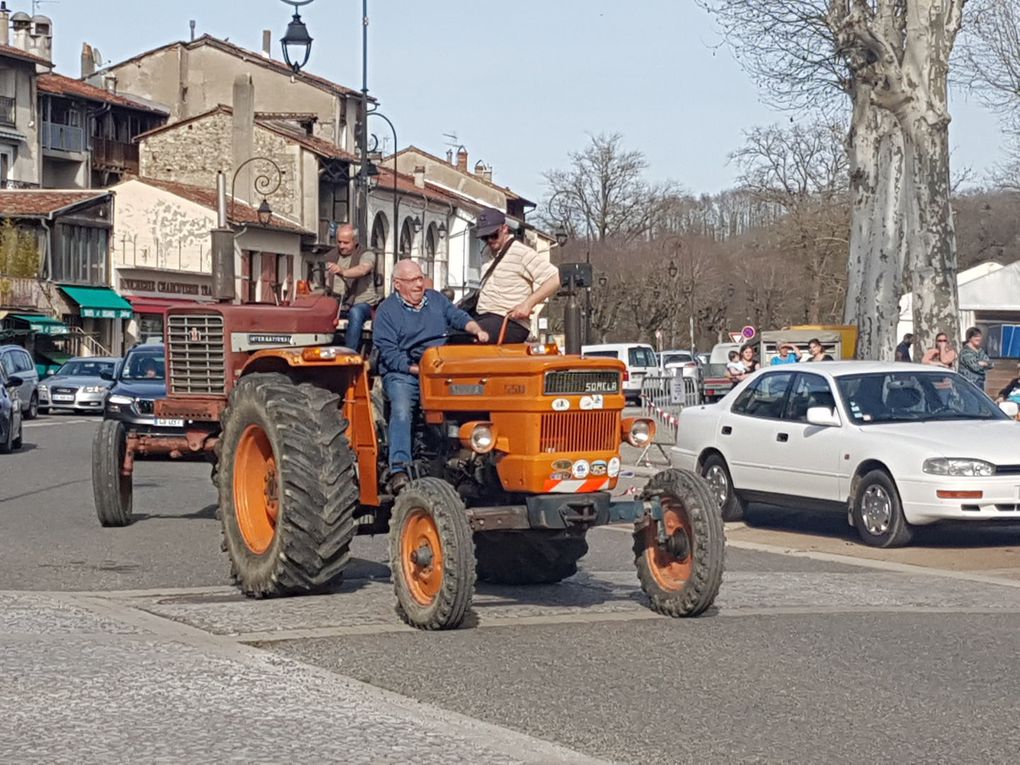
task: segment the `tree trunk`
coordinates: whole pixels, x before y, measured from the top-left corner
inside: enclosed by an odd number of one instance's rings
[[[857,358],[892,360],[895,347],[903,266],[905,258],[902,206],[904,158],[900,129],[891,115],[871,105],[867,88],[862,87],[855,97],[849,141],[852,205],[847,291],[843,320],[858,327]]]

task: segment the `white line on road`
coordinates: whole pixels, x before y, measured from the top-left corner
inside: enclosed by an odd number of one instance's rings
[[[46,427],[58,425],[64,425],[88,423],[97,423],[101,421],[99,418],[77,418],[73,419],[49,420],[38,422],[29,422],[23,423],[23,427],[27,429],[32,428]]]

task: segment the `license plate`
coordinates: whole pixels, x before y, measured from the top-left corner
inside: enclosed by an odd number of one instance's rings
[[[74,401],[74,396],[72,395],[56,394],[52,396],[54,401]]]
[[[155,418],[155,425],[158,427],[171,427],[176,428],[183,427],[184,423],[184,419],[172,418]]]

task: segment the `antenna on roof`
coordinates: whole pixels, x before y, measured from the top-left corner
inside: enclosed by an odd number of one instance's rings
[[[195,40],[196,20],[192,19],[189,21],[190,33],[190,40],[193,41]]]
[[[39,6],[43,4],[59,4],[59,0],[32,0],[32,15],[35,16]]]

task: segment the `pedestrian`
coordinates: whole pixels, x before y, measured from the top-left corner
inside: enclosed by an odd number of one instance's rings
[[[505,343],[524,343],[530,335],[530,321],[532,312],[560,289],[559,270],[547,260],[542,258],[535,250],[514,237],[502,212],[487,208],[477,217],[476,234],[487,246],[492,257],[482,279],[475,310],[476,319],[493,341],[497,341],[505,318],[509,318],[504,339]]]
[[[379,351],[379,366],[385,391],[390,403],[388,435],[389,490],[395,494],[409,481],[408,469],[412,459],[412,425],[420,398],[419,361],[427,348],[443,344],[444,336],[449,329],[466,330],[482,343],[488,342],[489,336],[470,315],[455,306],[440,293],[425,288],[425,278],[419,266],[411,260],[400,260],[394,268],[394,292],[381,303],[376,313],[373,340],[374,345]]]
[[[726,365],[725,373],[726,377],[735,382],[743,379],[746,374],[746,370],[744,365],[740,360],[740,354],[735,349],[728,352],[728,362]]]
[[[976,385],[981,391],[985,392],[986,373],[993,365],[988,355],[982,347],[983,335],[979,327],[969,327],[966,333],[964,345],[959,356],[959,373],[968,380]]]
[[[772,358],[770,365],[774,366],[786,364],[797,363],[800,359],[800,353],[794,345],[780,341],[778,345],[778,355]]]
[[[896,346],[894,359],[898,362],[912,362],[911,351],[911,347],[914,338],[912,333],[908,333],[903,336],[902,342]]]
[[[448,286],[439,291],[445,297],[453,303],[455,299],[455,292],[452,288]]]
[[[1000,403],[1008,400],[1020,404],[1020,363],[1017,364],[1017,376],[1008,382],[999,392],[996,398],[996,402]]]
[[[371,250],[362,250],[354,226],[343,223],[337,230],[337,260],[327,264],[327,272],[341,279],[344,285],[344,293],[338,314],[346,312],[348,321],[342,345],[353,350],[359,350],[364,325],[371,317],[382,297],[377,287],[377,257]]]
[[[945,332],[938,332],[936,338],[936,343],[935,347],[925,352],[922,358],[922,364],[933,365],[951,369],[955,368],[958,356],[954,348],[950,345],[948,337]]]
[[[748,375],[760,369],[760,365],[758,361],[755,357],[755,350],[752,345],[748,344],[742,347],[740,353],[740,361],[744,369],[743,375],[738,379],[742,379]]]
[[[808,362],[812,362],[833,361],[833,357],[825,352],[824,348],[821,343],[817,338],[812,338],[808,344],[809,357],[807,359]]]

